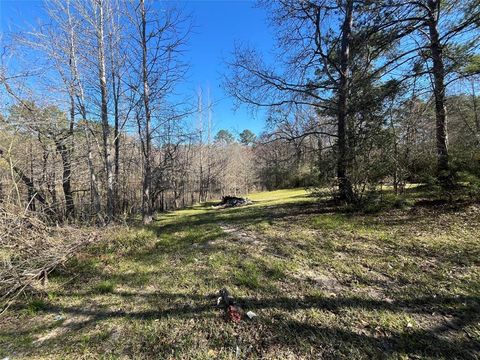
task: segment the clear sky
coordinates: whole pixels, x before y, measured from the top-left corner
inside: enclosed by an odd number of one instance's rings
[[[179,90],[191,93],[200,86],[205,90],[209,87],[212,101],[216,102],[212,116],[214,130],[225,128],[235,132],[248,128],[258,134],[264,127],[263,111],[254,115],[243,106],[234,111],[234,102],[221,88],[221,74],[226,71],[222,60],[229,57],[235,41],[247,43],[267,51],[271,49],[273,44],[272,34],[266,23],[266,15],[264,10],[256,7],[253,1],[214,1],[193,0],[180,2],[186,11],[192,14],[194,25],[194,30],[191,36],[187,56],[191,64],[190,74],[185,84]],[[29,28],[38,21],[43,19],[42,0],[0,0],[0,24],[2,32],[15,31]]]

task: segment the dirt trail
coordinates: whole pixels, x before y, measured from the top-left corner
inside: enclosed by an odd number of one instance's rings
[[[232,240],[237,241],[245,245],[260,246],[259,250],[263,250],[265,248],[266,242],[258,233],[248,230],[243,229],[245,228],[235,226],[230,224],[220,223],[221,228]]]

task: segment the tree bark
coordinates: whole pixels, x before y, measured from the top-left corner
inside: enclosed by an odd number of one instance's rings
[[[452,177],[450,172],[447,133],[447,119],[445,101],[445,70],[443,60],[442,47],[438,30],[438,21],[440,9],[440,0],[428,0],[429,13],[428,26],[429,28],[431,57],[433,62],[432,71],[434,81],[433,85],[433,89],[435,100],[436,122],[436,141],[437,163],[437,178],[442,186],[448,188],[452,187]]]
[[[65,144],[63,139],[59,140],[55,139],[56,150],[61,157],[63,170],[62,175],[62,186],[64,194],[66,207],[65,208],[65,214],[67,218],[72,218],[74,215],[74,202],[71,184],[71,155],[70,151]]]
[[[64,194],[65,202],[65,215],[67,219],[74,217],[75,211],[74,200],[72,191],[71,180],[71,170],[72,148],[69,148],[65,143],[67,139],[59,139],[55,138],[55,143],[57,151],[61,157],[63,170],[62,175],[62,186]],[[70,111],[70,126],[68,131],[68,135],[73,141],[73,128],[75,120],[75,104],[73,96],[73,89],[70,100],[71,104]]]
[[[33,179],[25,175],[23,171],[19,168],[13,165],[12,166],[13,170],[26,186],[28,190],[28,197],[29,195],[28,201],[31,202],[37,200],[45,209],[48,214],[52,215],[53,213],[50,208],[49,204],[47,203],[46,198],[40,190],[35,188]],[[2,153],[0,150],[0,157]]]
[[[107,104],[108,100],[106,75],[105,54],[104,29],[104,5],[103,0],[98,0],[97,4],[99,12],[98,16],[97,33],[98,55],[98,65],[101,102],[101,115],[102,129],[103,151],[104,163],[107,182],[107,218],[110,219],[113,217],[114,209],[114,182],[112,168],[112,159],[110,139],[110,128],[108,120],[108,109]]]
[[[118,209],[120,201],[119,196],[119,186],[120,152],[120,140],[119,125],[118,94],[119,90],[116,84],[116,79],[115,72],[112,71],[113,82],[113,86],[112,90],[114,94],[113,96],[114,102],[114,146],[115,150],[114,161],[114,202],[115,204],[114,209],[115,213]]]
[[[474,118],[476,133],[477,138],[480,138],[480,119],[478,115],[477,96],[476,97],[475,86],[475,80],[473,80],[471,81],[472,93],[472,103],[474,115]]]
[[[121,89],[121,79],[119,59],[120,57],[117,46],[119,46],[115,42],[114,36],[118,36],[118,30],[112,16],[111,32],[109,36],[109,47],[111,62],[111,69],[112,95],[114,111],[114,195],[114,213],[117,213],[120,207],[119,185],[120,181],[120,135],[120,115],[119,108]]]
[[[347,173],[348,161],[347,130],[347,101],[349,89],[350,51],[351,36],[353,21],[353,0],[346,0],[345,16],[342,28],[342,34],[340,54],[340,77],[338,89],[338,111],[337,109],[338,143],[337,176],[339,191],[339,198],[344,201],[351,202],[354,200],[353,192],[351,183]]]
[[[144,151],[144,171],[143,186],[142,207],[143,223],[147,224],[152,221],[151,190],[151,133],[150,125],[151,119],[150,105],[148,80],[147,57],[147,43],[146,26],[147,26],[145,5],[144,0],[140,0],[141,22],[141,34],[142,56],[142,71],[143,93],[143,99],[145,115],[145,136],[143,153]]]
[[[94,214],[98,216],[100,215],[101,207],[97,181],[93,159],[92,148],[91,150],[90,131],[87,121],[84,118],[85,124],[85,136],[87,149],[87,159],[89,171],[90,179],[90,196],[91,196],[90,200],[92,215]]]

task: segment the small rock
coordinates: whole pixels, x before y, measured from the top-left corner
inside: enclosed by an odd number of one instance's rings
[[[60,321],[64,319],[64,317],[60,314],[59,314],[55,316],[54,319],[56,321]],[[4,360],[3,358],[2,360]]]
[[[111,335],[111,338],[114,342],[115,341],[119,340],[121,334],[120,333],[118,330],[114,330]]]

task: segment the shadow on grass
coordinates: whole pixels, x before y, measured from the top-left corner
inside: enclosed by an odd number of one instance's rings
[[[255,322],[242,322],[236,329],[241,332],[258,332],[263,340],[256,345],[255,355],[260,356],[265,349],[287,346],[299,353],[308,345],[318,350],[326,346],[332,346],[339,349],[348,347],[361,349],[362,354],[380,358],[398,351],[413,356],[457,357],[474,358],[474,351],[480,351],[478,341],[465,335],[452,337],[449,333],[462,334],[465,327],[474,325],[480,321],[480,298],[476,296],[456,297],[413,297],[401,300],[391,301],[340,296],[334,299],[320,296],[288,297],[276,297],[270,292],[267,298],[240,297],[236,299],[244,309],[255,311],[259,316]],[[402,228],[408,225],[421,226],[416,223],[421,219],[432,219],[439,213],[418,214],[414,211],[404,212],[402,217],[385,215],[381,217],[352,214],[332,202],[324,201],[317,203],[306,201],[277,205],[251,206],[229,209],[212,209],[198,206],[198,213],[184,214],[164,214],[163,219],[145,228],[155,234],[154,238],[137,246],[127,246],[123,256],[140,263],[155,263],[163,256],[174,256],[176,261],[200,254],[206,257],[214,253],[221,253],[226,250],[219,240],[226,236],[220,225],[225,223],[240,227],[245,224],[254,225],[262,222],[289,221],[304,221],[299,215],[337,214],[328,230],[342,229],[342,224],[352,222],[368,227],[387,227]],[[105,286],[115,307],[115,297],[125,298],[134,303],[144,304],[146,309],[132,311],[102,309],[88,303],[87,299],[99,293],[99,288],[92,287],[88,290],[81,290],[84,284],[78,281],[71,287],[77,289],[74,294],[85,299],[82,306],[59,306],[47,301],[40,314],[66,314],[68,319],[77,317],[80,321],[62,324],[69,330],[35,345],[38,351],[46,354],[69,342],[73,345],[81,341],[77,336],[70,336],[74,332],[83,333],[110,319],[123,319],[127,322],[159,319],[174,327],[180,325],[168,321],[177,319],[188,320],[200,317],[208,321],[207,325],[214,327],[223,322],[221,311],[214,306],[215,296],[161,292],[142,293],[121,291]],[[347,309],[427,315],[434,313],[452,316],[452,321],[427,329],[409,329],[381,335],[375,334],[375,329],[360,331],[351,323],[331,327],[293,319],[296,310],[316,309],[330,312],[341,318]],[[465,256],[474,264],[476,253],[465,254],[468,250],[453,246],[437,250],[405,244],[389,243],[385,240],[363,240],[368,241],[378,241],[379,257],[398,256],[404,253],[420,258],[436,257],[443,262],[460,264]],[[94,263],[79,264],[78,269],[86,274],[85,278],[95,278],[106,279],[125,284],[141,285],[157,277],[156,273],[108,274]],[[11,331],[0,330],[0,339],[25,335],[37,335],[55,328],[52,324],[27,330]],[[389,288],[381,281],[365,277],[357,279],[365,285]],[[363,249],[347,248],[341,252],[348,253],[351,260],[366,255]],[[280,253],[282,249],[276,239],[266,239],[272,253]],[[92,346],[101,348],[104,337],[91,337]],[[261,316],[264,310],[279,311],[273,319]],[[218,335],[218,350],[224,346],[223,338]],[[172,351],[172,345],[166,344],[162,351]],[[260,274],[266,273],[269,269],[259,266]],[[203,279],[211,274],[204,272],[198,276]],[[315,245],[325,248],[327,244],[319,242]],[[68,297],[71,293],[60,293],[56,295]],[[441,207],[438,211],[450,211],[449,208]],[[305,248],[305,254],[316,249]],[[423,284],[415,284],[415,292]],[[342,239],[352,239],[343,234]],[[175,216],[175,223],[168,222]],[[285,258],[289,255],[286,247]]]
[[[474,358],[474,353],[480,350],[480,344],[469,337],[453,338],[448,335],[450,331],[462,332],[465,327],[480,322],[480,299],[476,297],[427,297],[413,298],[390,302],[353,297],[330,298],[319,296],[309,296],[301,298],[280,297],[276,298],[264,298],[240,297],[235,299],[244,309],[256,311],[259,316],[254,322],[243,321],[237,326],[237,331],[256,331],[275,336],[267,336],[261,347],[287,346],[295,351],[296,347],[307,344],[318,349],[327,344],[338,344],[338,346],[357,346],[367,353],[381,357],[387,354],[397,352],[405,353],[411,356],[430,356]],[[64,313],[68,317],[81,315],[82,321],[65,325],[70,331],[77,331],[89,327],[94,328],[98,323],[108,319],[147,320],[180,318],[187,319],[197,317],[211,319],[213,327],[217,321],[222,321],[221,310],[214,305],[215,295],[209,296],[191,294],[155,292],[144,294],[140,293],[115,291],[116,296],[135,299],[146,298],[153,308],[140,311],[111,310],[49,305],[42,311],[53,314]],[[429,314],[433,311],[447,312],[454,317],[450,322],[435,326],[429,329],[407,329],[380,336],[374,333],[356,331],[353,326],[345,328],[322,326],[296,320],[285,314],[275,314],[273,320],[262,316],[262,310],[269,309],[292,311],[312,308],[329,311],[335,314],[341,314],[344,308],[354,308],[373,311],[387,311],[408,313]],[[39,351],[45,349],[47,354],[50,347],[65,342],[62,334],[37,345]],[[20,332],[5,332],[0,330],[0,336],[20,336]],[[35,331],[46,330],[38,327]]]
[[[353,213],[348,209],[329,200],[323,200],[317,203],[309,201],[286,204],[258,206],[250,206],[228,209],[211,209],[203,213],[185,215],[174,223],[163,224],[161,220],[147,227],[157,234],[159,238],[172,236],[187,229],[193,229],[192,233],[182,234],[169,241],[158,241],[156,249],[167,253],[180,253],[187,255],[200,251],[205,253],[223,249],[221,247],[209,246],[225,235],[218,226],[222,224],[232,225],[241,228],[246,224],[253,227],[260,223],[266,222],[271,224],[277,221],[302,221],[302,216],[315,215],[325,215],[334,220],[333,224],[327,224],[326,230],[342,230],[344,225],[355,227],[359,226],[366,229],[381,230],[411,231],[410,226],[414,226],[418,229],[424,227],[429,228],[434,225],[428,223],[437,220],[439,214],[457,212],[472,204],[470,201],[460,201],[437,207],[426,212],[420,211],[421,207],[415,206],[411,209],[372,215]],[[393,255],[398,251],[427,258],[433,257],[450,263],[461,264],[466,260],[470,263],[476,263],[480,255],[477,250],[473,249],[467,253],[460,248],[454,246],[450,249],[444,249],[440,252],[433,249],[414,246],[410,244],[393,244],[390,250],[385,240],[376,241],[382,249]],[[150,248],[144,255],[153,255]],[[318,230],[323,229],[321,224]],[[140,252],[139,259],[143,256]]]

